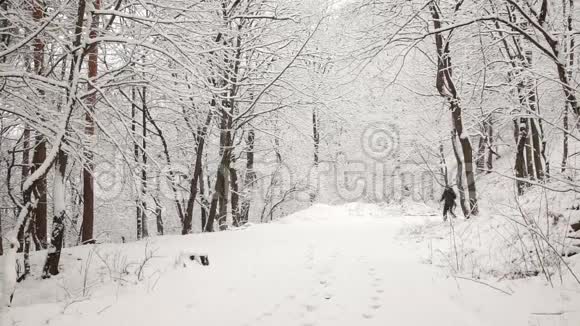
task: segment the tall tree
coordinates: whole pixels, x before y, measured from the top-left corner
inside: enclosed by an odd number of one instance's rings
[[[95,135],[94,117],[97,100],[97,94],[94,90],[94,86],[95,80],[98,75],[98,43],[88,48],[88,80],[89,78],[88,90],[90,93],[87,100],[87,111],[85,114],[85,131],[88,141],[84,154],[85,161],[83,167],[83,220],[81,228],[82,232],[81,241],[83,244],[96,242],[93,234],[94,222],[94,203],[95,199],[94,188],[94,179],[93,175],[95,166],[94,161],[93,147],[95,143],[94,139]],[[93,11],[90,17],[90,27],[89,38],[94,39],[98,36],[100,16]],[[91,0],[90,5],[94,11],[101,9],[101,0]]]
[[[34,192],[38,198],[38,203],[33,212],[33,227],[34,239],[38,249],[46,249],[47,243],[47,186],[46,179],[44,176],[38,183]],[[45,42],[42,37],[38,36],[33,40],[33,63],[34,73],[40,76],[44,73]],[[35,138],[35,147],[32,160],[34,170],[39,168],[42,163],[46,160],[46,141],[44,137],[41,133],[37,132]],[[43,1],[37,0],[33,0],[33,20],[39,25],[45,16],[45,6]],[[39,89],[39,95],[44,97],[44,91]]]
[[[71,117],[74,110],[77,105],[78,88],[84,52],[86,52],[80,46],[82,41],[85,18],[86,0],[79,0],[74,33],[75,37],[71,48],[72,52],[66,57],[70,58],[70,63],[68,77],[68,87],[66,101],[64,105],[64,121],[61,132],[57,141],[53,146],[50,157],[52,161],[47,160],[42,164],[48,166],[54,163],[55,167],[55,175],[53,183],[53,199],[54,203],[53,214],[53,220],[51,230],[51,240],[48,248],[48,252],[43,269],[42,278],[48,278],[59,273],[59,262],[64,238],[66,211],[66,174],[68,162],[68,154],[65,150],[65,138],[68,131]]]
[[[436,0],[431,2],[429,6],[432,15],[436,48],[437,52],[437,71],[436,84],[439,94],[446,99],[450,107],[453,126],[461,147],[462,158],[458,157],[458,166],[462,163],[464,168],[465,180],[467,184],[468,201],[467,206],[466,218],[473,216],[478,214],[478,205],[473,157],[473,151],[467,130],[465,130],[463,119],[463,113],[459,96],[453,77],[453,67],[451,62],[450,37],[453,31],[450,31],[446,38],[441,31],[443,22],[441,15],[441,10],[439,5],[440,1]],[[463,1],[459,1],[454,8],[454,12],[458,12]]]
[[[568,52],[567,68],[568,80],[573,80],[572,72],[574,68],[575,58],[575,42],[573,26],[574,8],[574,0],[563,0],[563,13],[566,20],[566,27],[565,36],[563,41],[564,45],[564,53]],[[567,167],[569,154],[569,118],[570,104],[567,100],[564,106],[563,119],[562,117],[563,129],[562,157],[561,168],[561,172],[564,173]]]

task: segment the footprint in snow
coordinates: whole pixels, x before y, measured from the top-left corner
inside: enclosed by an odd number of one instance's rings
[[[371,319],[375,316],[369,313],[363,313],[362,316],[363,318],[367,319]]]
[[[317,306],[313,305],[306,304],[308,305],[304,305],[304,307],[306,310],[306,311],[310,313],[315,311],[317,310]]]

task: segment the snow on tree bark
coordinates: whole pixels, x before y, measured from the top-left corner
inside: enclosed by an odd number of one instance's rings
[[[84,130],[88,140],[84,151],[83,178],[83,217],[81,229],[81,243],[86,244],[95,242],[93,233],[94,225],[94,208],[95,204],[94,183],[94,172],[95,166],[94,161],[93,146],[95,146],[95,125],[94,118],[97,101],[97,92],[91,92],[87,99],[87,111],[85,114],[85,126]],[[97,42],[87,50],[88,54],[88,80],[89,78],[88,91],[90,92],[94,90],[93,84],[98,74],[98,52],[99,46]],[[98,35],[100,16],[93,13],[88,16],[89,26],[90,29],[89,34],[89,39],[95,39]],[[89,0],[89,10],[99,10],[101,6],[101,0]]]

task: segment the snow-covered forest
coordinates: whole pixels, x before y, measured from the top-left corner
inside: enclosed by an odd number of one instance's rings
[[[157,325],[161,323],[217,325],[578,325],[580,321],[580,69],[580,4],[573,0],[121,0],[0,0],[0,325]]]

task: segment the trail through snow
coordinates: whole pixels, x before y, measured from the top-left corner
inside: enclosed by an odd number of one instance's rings
[[[320,326],[327,325],[429,325],[433,326],[506,325],[528,325],[529,316],[514,305],[515,299],[488,287],[470,282],[462,283],[445,275],[441,269],[422,263],[417,251],[396,239],[401,227],[418,217],[404,217],[395,211],[366,209],[364,205],[334,207],[319,205],[272,224],[250,226],[246,229],[184,237],[170,236],[155,239],[150,246],[158,248],[146,281],[139,287],[96,290],[87,300],[79,300],[64,307],[60,304],[48,302],[12,307],[7,316],[20,325],[36,325],[40,322],[50,325],[92,326],[133,325],[238,325],[243,326],[276,325]],[[209,253],[210,266],[193,265],[175,267],[174,261],[181,250],[197,250]]]

